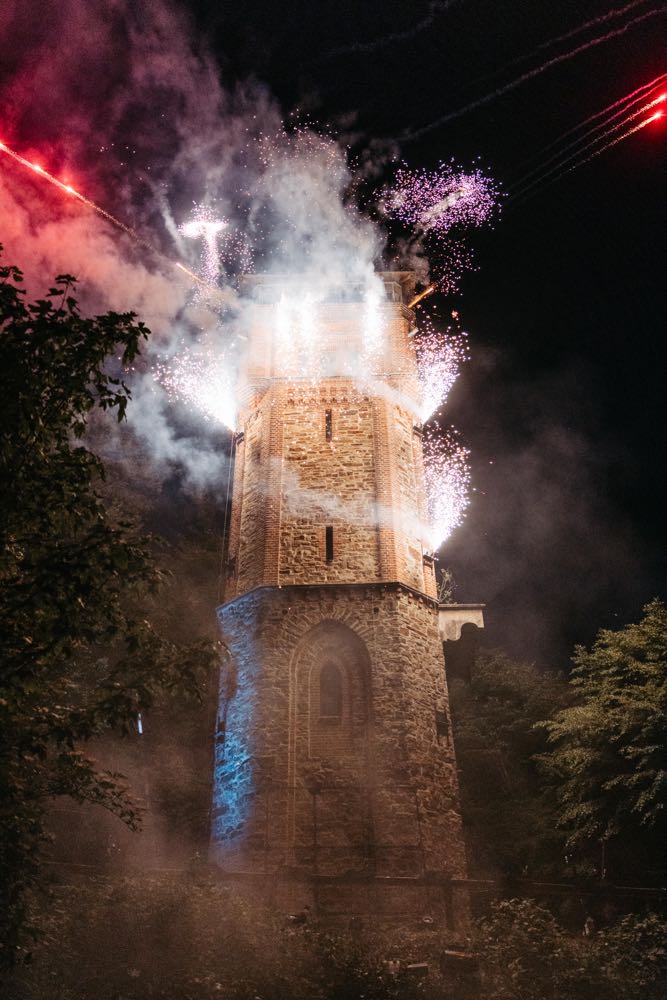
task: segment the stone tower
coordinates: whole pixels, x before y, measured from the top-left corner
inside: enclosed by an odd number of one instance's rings
[[[415,316],[407,305],[414,290],[414,276],[404,271],[375,275],[374,321],[383,328],[381,353],[368,356],[369,306],[354,287],[286,311],[290,278],[252,278],[246,290],[253,301],[238,424],[224,602],[217,615],[231,657],[222,677],[219,701],[212,823],[212,858],[224,869],[272,887],[278,905],[311,904],[326,912],[441,913],[450,923],[458,921],[451,886],[465,876],[465,857],[443,655],[442,610],[438,607],[433,562],[424,545],[425,510],[421,430],[415,415],[419,388],[411,330]],[[316,376],[304,361],[308,341],[299,342],[295,326],[317,322]],[[371,373],[360,379],[356,368],[364,360]]]

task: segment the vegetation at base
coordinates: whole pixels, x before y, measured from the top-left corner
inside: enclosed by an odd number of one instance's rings
[[[622,629],[600,631],[591,650],[576,647],[570,684],[574,697],[573,704],[560,710],[543,724],[548,738],[548,748],[540,757],[543,774],[556,791],[560,827],[567,832],[569,850],[585,853],[594,843],[609,845],[607,867],[635,873],[633,858],[642,855],[642,868],[655,879],[666,878],[665,844],[667,840],[667,610],[658,599],[645,606],[641,620]]]
[[[631,996],[647,1000],[663,1000],[667,986],[667,922],[655,914],[627,915],[609,927],[591,931],[589,936],[571,933],[563,929],[548,910],[527,899],[512,899],[495,904],[489,916],[481,921],[476,929],[475,943],[480,959],[481,999],[486,1000],[626,1000]]]
[[[664,886],[667,873],[664,845],[667,837],[667,610],[658,599],[645,606],[640,622],[615,630],[601,630],[591,650],[577,647],[569,679],[509,659],[502,653],[481,653],[474,666],[469,684],[455,679],[450,688],[464,818],[474,871],[480,875],[540,878],[608,878],[620,883],[631,878],[646,886]]]
[[[180,688],[194,695],[215,658],[215,647],[207,641],[176,643],[168,640],[146,617],[146,603],[165,579],[132,522],[112,514],[102,498],[103,463],[82,443],[90,417],[109,410],[123,421],[130,393],[113,366],[121,370],[135,360],[149,331],[129,313],[82,318],[72,293],[74,278],[61,275],[43,299],[27,304],[21,285],[23,276],[15,266],[1,266],[0,279],[0,477],[5,485],[0,497],[0,750],[0,965],[25,957],[35,930],[28,907],[29,891],[41,878],[40,860],[45,843],[45,810],[55,796],[68,796],[78,802],[98,803],[135,827],[140,820],[119,774],[97,768],[85,745],[111,731],[122,734],[135,728],[138,713],[149,708],[159,692]]]
[[[449,938],[437,922],[426,928],[417,924],[380,928],[369,923],[352,928],[321,927],[312,917],[298,924],[193,871],[180,876],[162,875],[100,879],[53,888],[45,937],[36,947],[33,964],[16,969],[6,985],[13,1000],[143,1000],[147,997],[186,1000],[258,1000],[440,1000],[448,995],[463,1000],[623,1000],[635,996],[647,1000],[662,1000],[667,983],[667,923],[654,914],[629,915],[586,936],[563,929],[550,912],[529,899],[498,902],[474,927],[467,945],[478,961],[473,974],[453,979],[440,963]],[[411,963],[427,963],[427,976],[413,976],[405,967]],[[393,972],[387,962],[399,959],[401,968]]]
[[[564,835],[558,830],[555,800],[552,790],[542,782],[535,756],[547,748],[546,734],[535,727],[555,710],[566,705],[569,699],[568,685],[563,677],[547,673],[532,665],[513,661],[500,652],[482,652],[477,657],[469,682],[455,680],[449,685],[466,837],[475,874],[491,877],[501,874],[534,878],[562,874]]]

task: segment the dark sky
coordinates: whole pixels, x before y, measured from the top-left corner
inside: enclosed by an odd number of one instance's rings
[[[513,654],[558,667],[566,665],[575,642],[590,643],[598,629],[636,619],[643,604],[656,595],[667,597],[664,504],[665,242],[665,117],[523,202],[508,199],[494,227],[473,236],[478,270],[465,278],[459,295],[427,304],[442,316],[457,308],[470,338],[471,359],[453,390],[446,414],[470,448],[475,490],[467,518],[443,549],[441,561],[455,572],[457,600],[487,603],[487,637]],[[467,0],[343,3],[182,1],[216,59],[227,90],[239,81],[257,81],[277,98],[286,117],[295,111],[354,139],[356,152],[368,146],[401,157],[413,168],[430,169],[451,158],[466,168],[478,161],[507,190],[539,161],[539,152],[572,127],[667,70],[667,4],[662,0],[608,0],[604,3]],[[143,199],[145,171],[170,164],[183,121],[206,104],[205,96],[150,77],[157,62],[176,78],[190,55],[187,29],[162,16],[167,8],[156,0],[90,6],[71,0],[16,0],[0,8],[0,35],[8,25],[0,68],[2,136],[28,155],[35,151],[57,172],[71,158],[87,194],[153,236],[153,220],[131,212]],[[50,237],[58,256],[68,247],[59,197],[4,160],[5,178],[15,200],[14,235],[24,260],[35,219],[58,219]],[[120,251],[109,263],[113,284],[133,282],[132,259]],[[123,24],[132,17],[136,51],[130,59]],[[142,66],[136,36],[145,40],[153,69]],[[0,218],[9,251],[12,219]],[[70,211],[71,224],[86,228],[86,217]],[[440,120],[476,102],[478,106],[446,121]],[[629,28],[598,45],[594,39]],[[150,33],[164,23],[168,37]],[[560,60],[539,74],[545,61]]]
[[[457,530],[441,555],[458,580],[457,600],[487,602],[488,637],[517,655],[562,667],[576,642],[589,643],[598,629],[631,621],[654,594],[665,596],[664,432],[665,318],[665,120],[649,127],[521,204],[507,203],[495,228],[475,240],[479,270],[465,278],[461,295],[440,304],[441,311],[459,307],[471,340],[472,358],[453,393],[447,415],[471,447],[476,492],[465,525]],[[189,5],[219,58],[226,83],[252,76],[268,84],[286,110],[307,109],[313,120],[348,126],[353,119],[364,140],[399,139],[401,156],[413,166],[431,167],[450,157],[465,165],[477,158],[506,188],[532,166],[531,158],[561,133],[666,70],[667,6],[651,1],[552,46],[544,44],[614,9],[610,3],[461,1],[448,4],[419,2],[315,4],[247,0],[242,4],[201,2]],[[653,10],[661,11],[606,42],[592,47],[411,142],[399,138],[499,89],[543,63]]]

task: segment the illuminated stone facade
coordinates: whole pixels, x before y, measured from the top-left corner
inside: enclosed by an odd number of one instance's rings
[[[465,859],[433,564],[423,546],[425,516],[421,432],[414,415],[418,386],[410,331],[414,317],[405,304],[412,291],[412,275],[403,272],[382,275],[388,296],[379,307],[388,342],[370,377],[352,378],[347,359],[363,352],[364,322],[360,303],[342,302],[321,306],[319,338],[327,369],[316,378],[297,378],[271,340],[276,304],[257,302],[248,341],[248,366],[237,440],[225,601],[218,614],[231,657],[221,683],[212,825],[212,856],[226,870],[267,880],[286,889],[281,898],[313,901],[322,911],[446,912],[451,923],[457,917],[448,902],[451,881],[465,877]]]

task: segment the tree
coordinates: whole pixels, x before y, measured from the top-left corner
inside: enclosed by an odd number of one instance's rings
[[[477,656],[469,684],[455,679],[449,686],[459,768],[463,816],[474,869],[483,874],[528,875],[532,877],[561,872],[563,865],[563,835],[557,830],[558,807],[554,797],[541,779],[534,757],[546,748],[546,734],[535,726],[568,702],[567,683],[561,676],[539,670],[535,665],[513,661],[498,651]]]
[[[593,845],[607,844],[615,854],[617,874],[624,854],[624,870],[631,870],[632,855],[641,856],[654,875],[664,871],[664,840],[667,830],[667,610],[658,599],[645,606],[642,620],[619,630],[600,630],[591,650],[576,647],[571,683],[577,701],[544,723],[549,745],[541,760],[546,776],[554,785],[561,807],[561,824],[567,832],[572,849],[590,850]]]
[[[640,997],[644,1000],[662,1000],[667,986],[667,923],[655,914],[625,916],[617,923],[587,938],[569,933],[560,926],[551,913],[531,900],[512,899],[493,904],[489,915],[480,921],[476,929],[474,943],[480,959],[483,997],[487,1000],[591,1000],[624,1000],[628,997]]]
[[[148,709],[158,691],[181,685],[196,692],[200,675],[213,663],[214,649],[210,642],[175,646],[154,629],[144,615],[142,601],[160,585],[164,576],[150,558],[148,541],[139,537],[132,523],[111,517],[97,488],[105,476],[102,463],[83,443],[89,417],[97,411],[111,411],[122,421],[131,394],[119,375],[112,375],[112,364],[124,368],[136,358],[149,332],[131,313],[82,318],[73,295],[74,278],[60,275],[44,298],[27,305],[19,269],[3,265],[0,270],[0,474],[6,487],[0,497],[0,610],[3,624],[0,647],[0,960],[7,965],[21,956],[31,933],[29,914],[30,889],[38,883],[40,851],[45,841],[44,810],[52,796],[67,795],[78,801],[100,803],[133,826],[139,822],[119,775],[99,771],[81,745],[108,731],[127,732],[135,725],[138,712]]]

